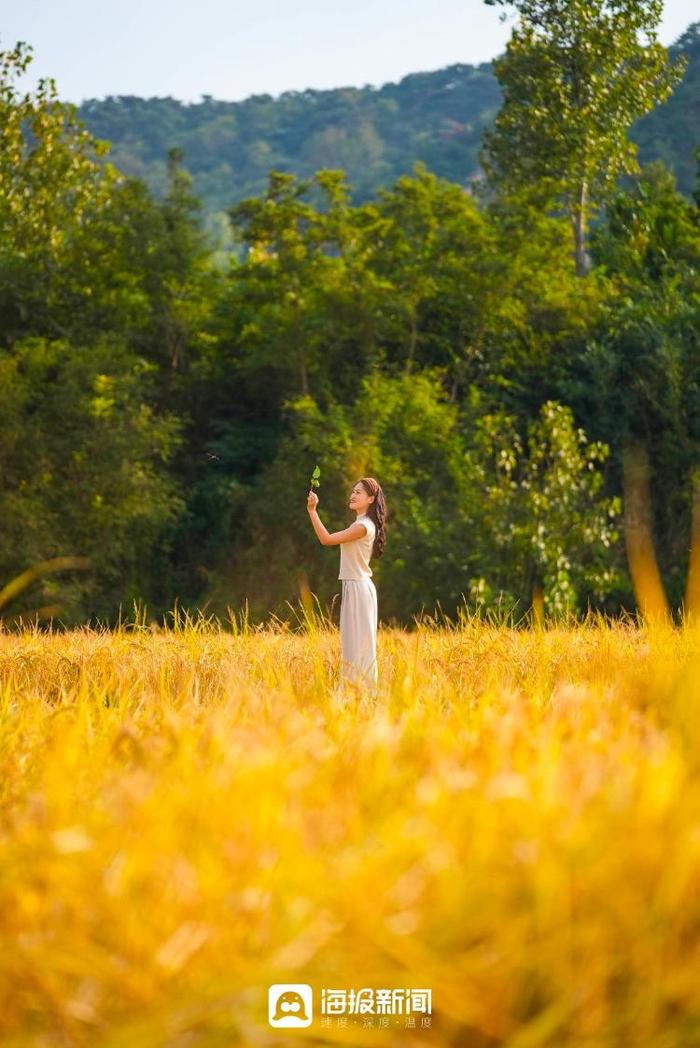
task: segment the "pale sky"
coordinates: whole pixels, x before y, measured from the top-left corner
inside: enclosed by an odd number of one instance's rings
[[[250,0],[203,0],[186,4],[180,0],[20,0],[5,0],[0,18],[0,50],[10,50],[20,39],[32,45],[34,58],[20,86],[27,91],[43,76],[55,78],[61,99],[77,103],[109,95],[170,96],[186,102],[198,102],[204,93],[223,100],[239,100],[253,94],[371,84],[377,87],[413,72],[431,71],[451,64],[488,62],[502,51],[512,28],[513,14],[505,24],[499,21],[500,8],[486,6],[482,0]],[[670,45],[700,14],[696,0],[667,0],[659,36],[662,44]]]

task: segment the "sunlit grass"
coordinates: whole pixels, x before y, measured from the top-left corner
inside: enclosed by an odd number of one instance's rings
[[[415,632],[379,631],[380,699],[339,696],[336,686],[338,633],[312,620],[310,633],[295,633],[275,622],[263,631],[176,616],[170,629],[0,632],[0,928],[0,1044],[7,1045],[171,1046],[326,1044],[364,1045],[667,1046],[700,1044],[700,634],[695,630],[594,622],[574,629],[516,630],[472,620],[453,630],[425,624]],[[274,982],[310,982],[315,988],[406,987],[433,989],[432,1028],[367,1029],[358,1024],[277,1031],[267,1025],[267,986]]]

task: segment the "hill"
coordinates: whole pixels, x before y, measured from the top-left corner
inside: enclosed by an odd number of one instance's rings
[[[200,102],[188,104],[169,97],[112,96],[84,101],[77,111],[93,133],[112,142],[111,160],[121,169],[144,179],[158,196],[165,187],[167,148],[179,146],[207,213],[221,212],[238,200],[263,190],[271,167],[307,176],[323,166],[346,169],[356,202],[373,196],[379,187],[410,171],[418,159],[440,176],[465,185],[478,170],[477,155],[483,128],[491,123],[500,105],[501,93],[490,62],[477,65],[457,64],[437,71],[410,74],[397,83],[325,90],[288,91],[278,96],[255,95],[239,102],[222,101],[205,94]],[[694,149],[700,140],[700,22],[695,22],[669,50],[674,55],[683,52],[689,56],[688,72],[670,100],[637,123],[632,130],[642,162],[660,157],[675,171],[681,191],[690,196],[695,180]]]
[[[642,163],[661,158],[675,173],[679,189],[689,197],[694,189],[697,167],[694,152],[700,142],[700,22],[694,22],[669,50],[672,57],[684,52],[688,57],[688,67],[684,78],[668,101],[651,112],[634,126],[630,135],[639,147],[639,159]]]

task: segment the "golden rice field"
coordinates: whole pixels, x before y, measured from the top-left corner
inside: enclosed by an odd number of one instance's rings
[[[376,700],[336,692],[338,633],[330,625],[299,633],[276,622],[261,629],[225,627],[201,618],[161,628],[71,631],[1,630],[0,1043],[6,1048],[71,1045],[116,1048],[320,1045],[438,1046],[527,1048],[575,1046],[654,1048],[700,1045],[700,632],[593,620],[580,627],[535,630],[463,620],[458,630],[429,620],[413,631],[379,630],[380,691]],[[279,1029],[268,1024],[268,985],[299,982],[320,988],[431,988],[431,1024],[366,1016],[318,1017],[307,1028]]]

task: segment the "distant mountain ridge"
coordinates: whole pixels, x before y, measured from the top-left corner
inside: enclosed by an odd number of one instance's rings
[[[264,190],[270,168],[307,175],[322,167],[346,169],[355,202],[368,198],[422,161],[441,177],[464,184],[478,172],[477,154],[483,128],[492,123],[501,103],[501,91],[489,61],[476,66],[459,63],[433,72],[416,73],[377,88],[371,86],[285,92],[277,97],[256,94],[240,102],[221,101],[205,94],[200,102],[188,104],[169,97],[144,99],[133,95],[85,100],[77,111],[92,133],[113,143],[110,158],[120,169],[143,178],[157,196],[165,189],[167,149],[176,145],[184,151],[184,164],[194,177],[194,187],[208,215],[222,211],[237,201]],[[675,171],[680,190],[690,196],[697,170],[693,152],[700,139],[700,22],[693,23],[669,50],[673,56],[684,51],[689,59],[686,75],[670,100],[634,125],[631,136],[638,144],[641,163],[660,157]]]

